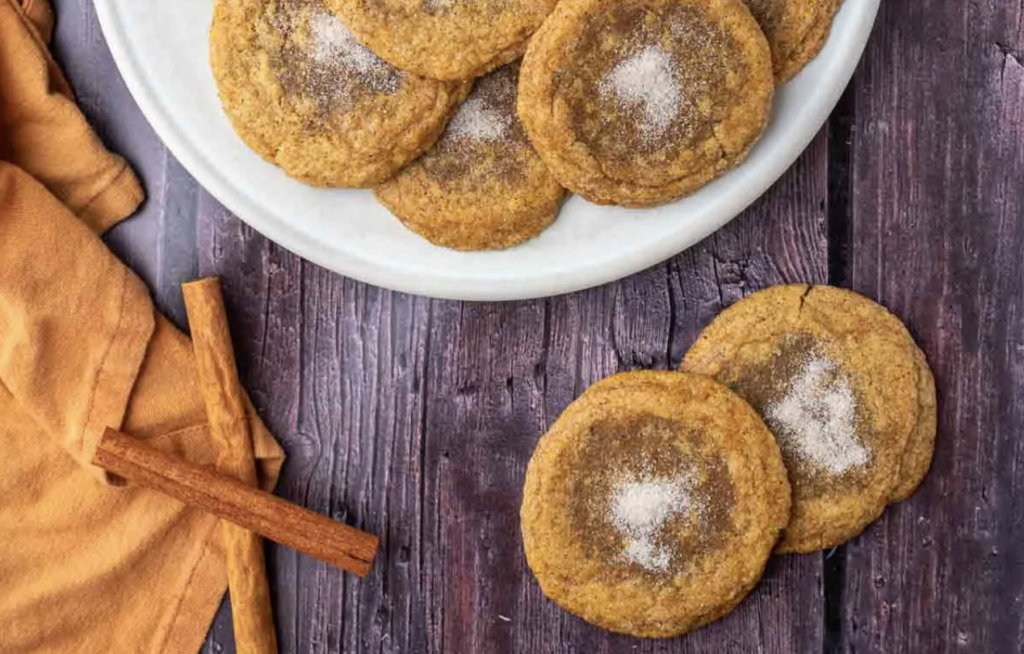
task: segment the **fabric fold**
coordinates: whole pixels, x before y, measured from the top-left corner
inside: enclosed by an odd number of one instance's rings
[[[101,232],[134,212],[144,198],[141,186],[123,159],[107,151],[92,130],[74,102],[72,90],[48,50],[46,42],[52,30],[52,13],[46,0],[0,0],[0,158],[21,168],[45,187],[94,231]]]
[[[122,424],[128,399],[154,327],[153,307],[144,284],[115,258],[99,239],[36,181],[10,163],[0,163],[0,379],[25,410],[80,463],[87,466],[103,428]]]
[[[107,249],[97,235],[135,211],[144,198],[140,184],[127,162],[105,150],[73,102],[72,91],[46,48],[54,24],[47,0],[0,0],[0,448],[0,642],[0,654],[194,654],[199,648],[226,587],[224,554],[217,519],[145,488],[105,485],[106,475],[89,464],[99,436],[107,426],[124,430],[160,449],[201,464],[214,463],[217,453],[208,429],[189,340],[155,310],[145,285]],[[284,453],[252,410],[250,416],[261,487],[272,490],[280,471]]]
[[[0,161],[0,417],[0,440],[7,454],[0,458],[0,612],[0,654],[43,652],[193,654],[198,648],[225,589],[224,562],[216,519],[144,488],[113,488],[99,482],[106,477],[89,463],[98,436],[106,426],[118,427],[148,441],[152,446],[201,464],[213,464],[217,452],[208,430],[189,340],[154,309],[143,283],[109,252],[98,237],[26,173]],[[272,490],[283,460],[283,452],[253,412],[252,431],[262,487]]]

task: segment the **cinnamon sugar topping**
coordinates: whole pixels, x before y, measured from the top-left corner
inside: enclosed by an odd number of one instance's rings
[[[641,117],[638,127],[646,139],[659,139],[680,111],[680,89],[676,80],[677,74],[672,56],[657,45],[652,45],[634,54],[616,66],[600,85],[601,91],[615,96],[618,101],[628,106],[639,105]]]
[[[316,10],[311,13],[309,22],[310,40],[310,49],[314,66],[323,70],[330,70],[339,75],[339,86],[344,86],[346,79],[360,83],[377,92],[392,93],[397,90],[399,78],[396,70],[358,42],[352,33],[338,17],[323,10]]]
[[[651,571],[665,571],[669,566],[674,554],[673,547],[657,538],[670,519],[681,514],[689,514],[692,509],[700,509],[694,505],[696,499],[691,492],[693,483],[689,475],[667,477],[624,475],[613,488],[609,510],[610,521],[624,538],[625,544],[622,552],[625,558]]]
[[[862,443],[857,433],[857,403],[848,375],[840,369],[835,362],[816,352],[807,355],[795,377],[790,380],[784,394],[766,407],[765,418],[786,454],[828,474],[837,475],[865,465],[871,460],[870,452]]]
[[[398,92],[402,84],[404,73],[382,60],[358,42],[341,20],[327,10],[316,0],[282,0],[279,12],[269,21],[275,32],[264,36],[271,43],[283,39],[283,45],[267,45],[267,51],[278,52],[273,62],[278,79],[288,93],[313,100],[323,121],[331,112],[348,110],[361,97],[379,94],[393,94]]]

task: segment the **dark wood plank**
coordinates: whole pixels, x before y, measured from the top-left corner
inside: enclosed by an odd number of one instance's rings
[[[221,274],[231,306],[245,382],[269,419],[283,411],[289,420],[270,423],[291,454],[280,493],[384,535],[377,572],[361,582],[276,548],[272,557],[282,651],[507,652],[716,652],[725,647],[747,651],[799,651],[821,648],[823,621],[820,557],[791,557],[774,562],[765,582],[735,615],[688,638],[656,643],[612,636],[558,610],[542,597],[522,558],[517,511],[525,466],[538,435],[582,389],[618,369],[676,366],[686,346],[720,307],[745,293],[778,280],[824,279],[825,139],[821,137],[791,175],[749,213],[713,239],[673,261],[619,283],[583,293],[534,302],[479,304],[424,300],[369,287],[302,263],[264,240],[204,196],[199,203],[201,272]],[[286,277],[285,303],[257,280]],[[264,348],[280,339],[291,345],[270,356]]]
[[[202,220],[199,239],[203,273],[220,274],[225,281],[245,382],[259,408],[290,454],[278,492],[315,509],[382,535],[382,551],[373,574],[362,582],[281,548],[271,547],[271,563],[281,644],[283,652],[360,651],[421,651],[426,634],[424,611],[425,554],[421,546],[424,476],[422,430],[427,338],[430,326],[430,300],[401,295],[349,281],[308,264],[266,241],[204,195],[200,205]],[[227,614],[219,616],[216,625],[227,624]]]
[[[910,500],[888,510],[882,520],[847,548],[842,650],[854,652],[1021,652],[1024,563],[1020,553],[1024,524],[1018,501],[1024,491],[1022,425],[1024,380],[1024,266],[1021,259],[1024,236],[1024,8],[1022,0],[979,0],[971,2],[885,2],[854,93],[852,276],[853,287],[879,299],[906,320],[931,361],[939,386],[940,426],[935,462],[921,490]]]
[[[819,651],[825,638],[821,556],[789,557],[773,561],[764,582],[735,614],[685,639],[644,641],[608,635],[563,612],[543,598],[522,557],[517,520],[523,472],[536,439],[570,401],[593,382],[619,369],[675,367],[699,329],[726,305],[753,290],[779,281],[826,281],[827,140],[822,134],[793,170],[749,212],[700,246],[644,273],[599,289],[530,303],[480,304],[434,301],[397,294],[347,280],[310,265],[251,231],[195,185],[140,120],[111,66],[86,0],[61,0],[60,46],[87,110],[115,148],[127,154],[146,179],[151,199],[144,212],[115,233],[110,242],[148,280],[162,309],[180,317],[177,283],[196,273],[222,275],[243,377],[258,409],[290,454],[278,493],[382,535],[382,552],[376,572],[361,582],[291,552],[269,548],[281,652],[632,653]],[[232,653],[229,614],[224,606],[203,649],[210,654]]]

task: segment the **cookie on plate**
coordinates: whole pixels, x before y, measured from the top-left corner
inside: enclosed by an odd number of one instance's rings
[[[618,374],[595,384],[570,406],[540,440],[527,469],[521,519],[526,558],[544,593],[565,609],[605,629],[645,637],[669,637],[685,633],[729,613],[757,583],[779,535],[789,519],[790,489],[778,446],[754,410],[736,394],[707,377],[671,372],[635,372]]]
[[[682,370],[711,376],[740,394],[760,413],[780,444],[793,489],[793,516],[777,549],[781,552],[807,552],[836,546],[855,536],[882,513],[887,504],[907,498],[922,481],[930,465],[936,430],[936,392],[933,378],[924,356],[902,323],[882,306],[853,292],[830,286],[780,285],[753,294],[726,309],[703,332],[684,359]]]
[[[237,133],[253,150],[299,180],[318,186],[367,187],[385,180],[435,142],[456,105],[465,97],[469,85],[443,83],[406,73],[387,64],[359,44],[345,26],[317,0],[217,0],[210,32],[210,59],[222,103]]]
[[[557,4],[557,0],[367,0],[327,0],[328,4],[349,26],[360,41],[393,65],[426,77],[455,81],[475,78],[522,56],[527,41]]]
[[[518,110],[533,145],[564,187],[595,203],[642,207],[665,203],[692,192],[740,163],[762,134],[769,117],[774,87],[771,56],[766,38],[742,0],[563,0],[530,42],[521,71]]]
[[[375,188],[375,196],[409,228],[435,244],[459,250],[485,250],[508,248],[533,237],[552,223],[565,194],[531,146],[515,113],[515,100],[519,64],[513,62],[478,80],[468,98],[459,108],[435,146],[394,178]]]
[[[843,0],[745,0],[765,33],[771,48],[777,82],[782,83],[789,80],[820,52],[828,37],[833,19]]]

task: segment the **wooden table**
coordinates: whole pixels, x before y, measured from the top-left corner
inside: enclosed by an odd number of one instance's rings
[[[793,169],[755,207],[695,248],[632,278],[582,293],[531,302],[480,304],[430,300],[375,288],[327,272],[272,244],[230,214],[194,182],[150,130],[119,78],[87,0],[58,0],[57,51],[87,113],[112,148],[130,159],[144,178],[150,198],[142,213],[110,234],[109,243],[150,284],[159,306],[181,325],[184,313],[178,284],[203,273],[223,277],[245,385],[289,455],[278,493],[383,536],[376,571],[365,582],[275,546],[269,554],[282,652],[525,654],[820,652],[1020,652],[1024,644],[1024,383],[1024,0],[885,0],[864,60],[834,115]],[[659,643],[612,636],[564,613],[543,598],[522,557],[517,516],[524,470],[537,436],[590,383],[618,370],[675,367],[697,333],[719,310],[751,291],[771,284],[798,281],[846,285],[879,300],[907,321],[934,368],[939,386],[940,429],[934,466],[922,489],[851,543],[827,554],[782,557],[770,563],[765,579],[734,614],[688,637]],[[204,651],[232,651],[229,617],[220,612]]]

